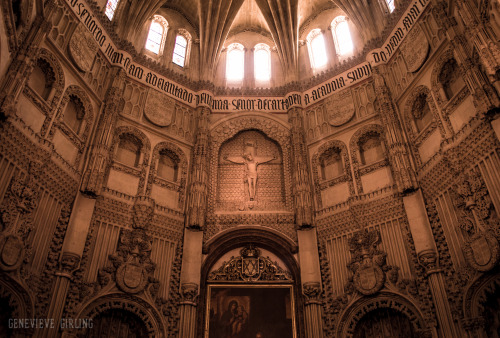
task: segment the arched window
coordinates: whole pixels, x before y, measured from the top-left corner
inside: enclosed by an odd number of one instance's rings
[[[154,53],[159,55],[163,51],[165,39],[168,27],[168,22],[161,16],[155,15],[151,23],[146,43],[146,49]]]
[[[443,66],[441,70],[438,78],[440,83],[441,84],[447,99],[449,100],[461,90],[465,84],[459,70],[456,60],[452,58],[446,62]]]
[[[118,4],[119,0],[108,0],[106,6],[105,13],[109,20],[112,20]]]
[[[173,54],[173,62],[178,65],[182,67],[184,67],[187,48],[187,43],[188,43],[185,37],[181,35],[177,35]]]
[[[337,54],[341,56],[351,55],[353,51],[353,45],[346,17],[344,16],[338,16],[332,21],[331,25],[331,29],[333,36],[334,41]]]
[[[379,134],[370,134],[366,135],[359,140],[359,145],[360,157],[361,165],[366,165],[374,163],[384,159],[385,155],[384,148]]]
[[[244,74],[244,46],[238,43],[234,43],[228,46],[227,58],[226,69],[226,76],[227,80],[235,82],[243,80]]]
[[[386,0],[387,5],[390,12],[391,14],[394,11],[395,7],[394,0]]]
[[[413,105],[412,111],[417,132],[419,133],[423,130],[432,122],[433,118],[429,105],[427,101],[427,94],[420,94],[416,99]]]
[[[142,144],[140,140],[138,140],[135,136],[128,134],[122,134],[119,138],[119,142],[117,150],[115,159],[120,162],[126,165],[133,167],[138,167],[140,159],[140,153]]]
[[[38,59],[34,67],[29,79],[28,83],[31,88],[45,100],[48,100],[53,86],[55,82],[55,74],[50,64],[46,60],[42,59]]]
[[[263,43],[255,45],[254,52],[254,63],[255,79],[258,81],[269,81],[271,76],[271,55],[269,46]]]
[[[324,40],[323,35],[319,28],[313,30],[309,33],[307,37],[307,41],[310,59],[312,68],[317,69],[324,67],[327,63],[327,58],[325,44]]]
[[[64,112],[63,119],[64,123],[70,127],[76,134],[79,134],[82,124],[85,112],[83,104],[77,96],[71,95],[67,104]]]
[[[170,181],[176,182],[178,177],[178,162],[177,156],[165,149],[165,150],[160,151],[157,172],[157,176]]]
[[[340,176],[344,173],[343,162],[342,163],[341,153],[340,149],[336,148],[331,148],[321,156],[320,161],[321,172],[321,176],[323,180],[329,180],[336,177]]]

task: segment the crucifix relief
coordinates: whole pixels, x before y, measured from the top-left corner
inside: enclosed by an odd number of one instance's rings
[[[255,156],[255,144],[251,141],[246,141],[245,144],[245,148],[242,156],[230,157],[226,155],[222,158],[225,160],[237,164],[241,164],[245,165],[245,172],[246,176],[244,181],[248,183],[248,193],[251,202],[255,199],[256,189],[256,185],[258,176],[257,169],[258,165],[271,161],[277,158],[276,156]]]

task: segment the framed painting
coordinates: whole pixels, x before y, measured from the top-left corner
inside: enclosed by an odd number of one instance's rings
[[[205,334],[205,338],[296,338],[295,305],[292,285],[264,285],[260,284],[254,285],[226,285],[209,285],[207,289],[207,304]]]

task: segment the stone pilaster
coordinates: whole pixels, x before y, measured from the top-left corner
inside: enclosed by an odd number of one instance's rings
[[[107,93],[94,141],[91,147],[91,153],[83,179],[81,190],[82,191],[92,195],[100,195],[104,182],[105,172],[111,158],[110,149],[114,134],[119,112],[123,109],[124,101],[122,96],[126,75],[124,71],[119,68],[115,68],[111,75],[113,82]]]
[[[291,154],[293,169],[293,190],[296,218],[296,225],[299,227],[309,227],[313,225],[313,202],[311,192],[311,188],[310,175],[308,166],[307,153],[305,142],[302,114],[302,109],[295,107],[288,110],[288,119],[291,126],[291,144],[292,154]]]
[[[195,145],[193,150],[190,183],[188,194],[188,199],[186,209],[186,216],[185,223],[186,227],[191,228],[202,229],[205,224],[205,219],[207,207],[208,181],[208,152],[209,148],[208,139],[208,117],[210,113],[209,109],[205,107],[198,108],[198,130]]]
[[[374,74],[375,92],[379,101],[378,112],[381,117],[385,131],[385,135],[389,156],[395,177],[394,178],[400,192],[414,189],[417,185],[416,178],[412,163],[409,154],[409,148],[403,133],[402,127],[397,115],[393,101],[379,66],[373,70]]]
[[[440,332],[443,337],[458,337],[459,335],[452,317],[451,309],[446,291],[443,271],[439,268],[439,257],[430,224],[427,215],[425,204],[421,190],[416,191],[403,197],[404,205],[408,220],[410,230],[415,246],[415,250],[420,264],[424,267],[435,307]]]
[[[311,338],[319,338],[323,337],[323,332],[321,308],[321,275],[317,239],[316,228],[310,229],[297,230],[299,250],[298,254],[299,258],[302,287],[302,292],[305,297],[305,318],[306,337]]]
[[[199,289],[198,284],[194,283],[185,283],[181,285],[180,295],[181,293],[180,313],[179,338],[194,338],[196,330],[196,312],[198,296]]]

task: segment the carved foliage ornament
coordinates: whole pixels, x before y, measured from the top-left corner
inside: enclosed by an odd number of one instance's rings
[[[231,258],[228,262],[224,262],[220,268],[214,271],[209,274],[208,281],[231,281],[254,282],[277,281],[292,282],[293,280],[290,272],[280,267],[277,262],[272,262],[270,258],[260,256],[262,251],[251,244],[243,248],[240,251],[241,256]]]

